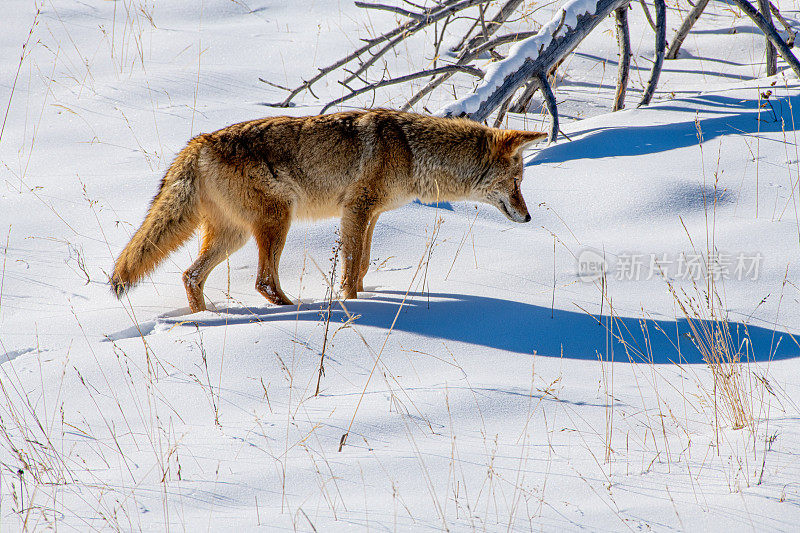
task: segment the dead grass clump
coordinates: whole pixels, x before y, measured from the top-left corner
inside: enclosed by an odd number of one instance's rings
[[[748,348],[751,344],[746,329],[741,342],[736,342],[731,331],[731,326],[723,310],[721,300],[713,282],[710,284],[711,294],[703,294],[695,284],[696,296],[691,296],[682,288],[679,292],[672,283],[668,281],[669,290],[688,325],[692,342],[701,354],[713,377],[713,389],[712,394],[716,426],[720,416],[727,421],[732,429],[755,428],[751,401],[754,392],[751,380],[747,379],[749,374],[743,366],[743,360],[749,364],[749,353]]]

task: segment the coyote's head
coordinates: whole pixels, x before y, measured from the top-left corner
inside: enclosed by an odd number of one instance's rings
[[[490,140],[491,148],[490,165],[481,182],[478,192],[480,196],[479,200],[495,206],[509,219],[516,222],[529,222],[531,218],[520,189],[520,185],[523,177],[523,168],[522,151],[526,146],[547,136],[547,133],[510,130],[495,130],[496,135]]]

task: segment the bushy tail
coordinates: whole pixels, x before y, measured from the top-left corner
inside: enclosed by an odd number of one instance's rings
[[[197,159],[202,143],[202,136],[192,140],[186,148],[180,152],[162,180],[160,190],[154,198],[144,221],[116,260],[110,281],[113,291],[118,298],[150,272],[170,254],[192,235],[199,222],[197,190],[198,185],[197,172]]]

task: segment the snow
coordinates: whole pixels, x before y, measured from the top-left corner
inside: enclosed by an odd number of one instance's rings
[[[800,84],[790,73],[764,78],[763,37],[725,4],[711,4],[676,61],[667,61],[653,106],[611,113],[616,51],[612,20],[605,20],[567,62],[555,88],[567,139],[528,150],[522,188],[533,222],[515,225],[493,207],[461,203],[440,210],[413,203],[380,217],[373,239],[372,265],[359,300],[342,302],[327,297],[338,220],[293,225],[280,262],[281,287],[299,306],[273,307],[253,288],[258,258],[252,241],[214,271],[204,287],[209,311],[190,315],[180,275],[199,253],[196,237],[119,302],[106,283],[114,258],[141,222],[166,166],[191,136],[260,115],[312,114],[347,90],[332,80],[322,81],[287,110],[263,107],[286,96],[257,77],[292,87],[369,36],[392,26],[396,17],[333,0],[296,2],[254,1],[82,2],[55,0],[41,5],[15,0],[6,3],[0,38],[0,103],[10,105],[0,145],[0,522],[2,530],[379,530],[793,530],[800,519],[800,348],[798,175],[800,171],[796,121]],[[753,422],[735,430],[729,407],[691,339],[695,334],[651,260],[657,258],[678,292],[708,319],[704,278],[695,283],[680,272],[711,247],[726,255],[731,270],[718,283],[719,311],[730,323],[730,341],[747,359],[738,388]],[[631,9],[633,56],[629,102],[635,102],[646,81],[653,38],[639,6]],[[391,72],[409,72],[429,64],[419,38],[386,61]],[[456,78],[422,104],[436,110],[475,87]],[[541,130],[548,120],[534,100],[529,116],[510,115],[507,127]],[[409,89],[395,86],[375,95],[374,105],[401,106]],[[517,21],[557,19],[560,7],[553,4]],[[606,284],[581,270],[580,257],[588,268],[606,261]],[[757,262],[757,270],[735,275],[735,258]],[[780,1],[781,11],[795,21],[797,5]],[[20,53],[36,19],[15,84]],[[678,10],[669,8],[670,32],[677,26]],[[456,36],[466,21],[448,26]]]

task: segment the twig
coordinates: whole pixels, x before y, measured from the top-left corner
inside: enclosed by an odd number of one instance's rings
[[[325,329],[322,348],[320,356],[320,360],[318,374],[318,378],[314,395],[315,397],[319,395],[321,379],[324,373],[324,361],[328,338],[329,327],[330,323],[332,303],[334,295],[334,287],[337,262],[341,245],[341,241],[339,241],[339,245],[334,250],[328,290],[328,297],[325,321]]]
[[[497,37],[486,42],[474,49],[468,49],[461,52],[455,65],[462,65],[469,62],[484,52],[500,45],[518,41],[535,35],[537,31],[522,31]],[[445,73],[440,76],[418,91],[401,109],[404,111],[408,111],[420,100],[450,78],[453,73]]]
[[[317,74],[297,87],[293,89],[287,97],[281,102],[269,105],[277,107],[289,107],[292,100],[298,94],[304,90],[310,90],[311,86],[331,72],[359,57],[376,45],[391,39],[398,35],[410,30],[420,23],[417,21],[409,21],[373,39],[367,40],[366,44],[350,54],[323,68],[320,68]],[[448,0],[442,4],[439,4],[430,8],[426,13],[434,16],[439,9],[455,4],[458,0]]]
[[[464,50],[462,49],[471,50],[485,42],[499,29],[522,2],[522,0],[508,0],[500,9],[496,15],[488,23],[484,23],[483,32],[478,35],[473,37],[467,42],[472,29],[467,33],[459,44],[452,51]]]
[[[380,4],[376,4],[354,1],[355,6],[360,8],[381,10],[393,12],[401,15],[410,18],[420,21],[426,20],[426,15],[412,12],[395,6]]]
[[[445,36],[445,32],[448,25],[452,17],[449,16],[444,20],[441,31],[438,36],[435,40],[433,58],[433,68],[436,68],[439,57],[439,52],[440,48]]]
[[[259,77],[259,81],[266,84],[276,88],[290,92],[292,91],[292,89],[269,81]]]
[[[429,25],[458,11],[481,4],[486,3],[491,0],[462,0],[461,2],[442,8],[434,14],[426,17],[424,21],[420,21],[413,27],[399,35],[393,38],[382,48],[372,54],[370,58],[365,61],[348,77],[344,80],[344,84],[353,81],[356,77],[364,72],[371,66],[381,57],[400,42]]]
[[[556,237],[557,236],[553,235],[554,240],[553,241],[553,285],[551,305],[551,319],[555,318],[554,317],[555,289],[556,291]]]
[[[641,5],[647,21],[653,31],[656,31],[656,26],[649,11],[649,9],[647,5],[644,0],[639,0],[639,1]]]
[[[361,94],[387,86],[406,82],[415,79],[424,77],[433,76],[446,72],[464,72],[480,78],[484,77],[484,72],[478,68],[465,65],[450,65],[422,71],[398,77],[380,81],[355,90],[348,94],[330,102],[322,108],[321,113],[325,113],[330,108],[352,98]]]
[[[4,282],[5,277],[6,261],[8,253],[8,248],[10,240],[10,235],[12,226],[9,225],[6,242],[4,250],[3,259],[2,274],[0,274],[0,309],[2,309],[2,305]]]

